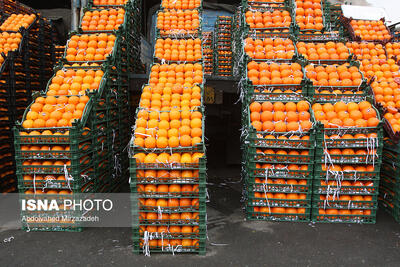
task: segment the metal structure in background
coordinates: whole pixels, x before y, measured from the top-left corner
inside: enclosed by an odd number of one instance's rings
[[[72,31],[76,31],[78,27],[79,23],[80,11],[79,9],[81,5],[81,1],[79,0],[71,0],[71,29]]]
[[[83,13],[84,13],[83,8],[88,5],[88,0],[71,0],[71,29],[72,31],[76,31],[78,28],[79,22],[80,24],[79,18],[82,17]]]

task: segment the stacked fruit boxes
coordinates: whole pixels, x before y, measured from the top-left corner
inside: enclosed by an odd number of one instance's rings
[[[400,176],[399,172],[400,166],[400,161],[399,157],[400,151],[399,144],[395,142],[391,139],[387,137],[384,141],[383,158],[381,173],[381,179],[379,187],[379,200],[381,207],[394,217],[397,222],[400,222]]]
[[[213,73],[214,65],[213,54],[214,56],[213,41],[213,32],[204,32],[203,35],[202,45],[203,49],[204,72],[205,75],[212,75]]]
[[[382,160],[383,130],[378,111],[366,98],[368,89],[366,80],[355,63],[351,61],[344,63],[349,54],[342,43],[327,42],[329,43],[319,43],[297,44],[299,52],[307,55],[309,62],[306,68],[306,75],[312,82],[308,92],[313,101],[313,113],[318,124],[317,128],[313,190],[313,207],[312,220],[316,222],[365,223],[375,223],[376,217],[379,175]],[[307,51],[312,48],[317,46],[318,58],[310,55]],[[314,60],[322,60],[324,64],[319,63],[309,64]],[[330,59],[326,58],[324,51],[330,51]]]
[[[122,14],[121,10],[125,11],[122,27],[127,30],[124,30],[125,37],[130,40],[127,47],[127,51],[129,62],[129,72],[141,73],[145,70],[141,62],[141,39],[142,21],[140,16],[142,11],[142,0],[134,0],[130,1],[124,0],[107,0],[103,1],[91,0],[88,6],[93,11],[109,10],[112,13],[116,10],[118,14]],[[83,25],[86,32],[92,32],[92,33],[100,31],[102,32],[116,30],[119,28],[118,23],[121,18],[117,15],[118,17],[115,24],[110,23],[108,19],[108,25],[100,26],[95,23],[91,24]],[[111,14],[107,14],[107,16],[114,16]]]
[[[294,26],[294,31],[299,40],[304,41],[320,41],[329,40],[334,41],[343,35],[343,28],[331,13],[330,6],[326,1],[316,1],[312,2],[303,0],[299,0],[294,2],[294,16],[296,24]]]
[[[393,80],[399,77],[398,70],[399,66],[394,59],[399,47],[398,43],[387,43],[383,45],[379,43],[369,42],[348,42],[346,45],[361,63],[360,68],[364,75],[369,80],[371,87],[369,93],[373,96],[375,105],[379,108],[383,121],[387,136],[385,137],[384,142],[381,172],[380,171],[381,178],[379,188],[379,204],[393,216],[398,221],[398,206],[396,201],[397,197],[397,159],[399,151],[398,146],[398,132],[400,129],[398,119],[400,115],[397,109],[397,105],[399,85]],[[373,26],[371,22],[365,21],[366,24],[370,24],[374,28],[380,22],[376,21]]]
[[[61,65],[55,67],[55,73],[48,83],[43,93],[34,96],[34,102],[26,109],[22,121],[14,130],[18,181],[21,198],[27,197],[31,194],[48,198],[78,197],[77,193],[98,192],[111,192],[126,181],[128,166],[127,158],[123,151],[129,141],[129,116],[127,74],[129,64],[126,51],[130,41],[125,34],[123,26],[116,32],[106,32],[72,34],[67,43]],[[55,222],[48,218],[55,215],[72,216],[83,215],[71,210],[67,210],[60,213],[42,212],[35,214],[41,217],[40,221],[23,220],[23,228],[38,231],[82,231],[81,223],[68,219]],[[23,211],[22,216],[33,216],[33,212]]]
[[[308,81],[305,77],[305,70],[296,58],[297,52],[293,39],[289,38],[289,24],[265,25],[254,20],[259,20],[259,14],[265,13],[264,17],[266,22],[274,15],[257,3],[257,10],[252,9],[251,2],[245,9],[244,29],[250,29],[244,37],[244,46],[242,54],[244,58],[242,86],[242,117],[243,131],[242,136],[243,162],[242,173],[245,183],[244,193],[247,220],[292,221],[306,222],[310,220],[311,212],[314,150],[315,138],[313,127],[314,122],[311,113],[311,103],[306,100],[307,88]],[[291,9],[273,9],[284,17],[290,18]]]
[[[233,26],[233,21],[232,17],[228,16],[218,16],[215,24],[214,35],[215,40],[214,43],[214,71],[215,75],[220,76],[233,76],[233,56],[232,52],[233,44],[232,32]]]
[[[2,3],[5,8],[0,29],[0,36],[3,41],[0,45],[0,115],[1,119],[0,126],[1,151],[0,168],[1,173],[0,184],[0,192],[14,192],[17,188],[15,170],[14,151],[12,137],[12,126],[14,121],[21,118],[25,108],[32,99],[31,93],[43,87],[46,81],[50,76],[51,68],[54,63],[54,45],[51,36],[52,29],[49,22],[24,6],[21,6],[17,3],[6,1]]]
[[[157,18],[157,36],[155,42],[154,63],[151,68],[148,84],[143,86],[139,106],[137,110],[133,136],[130,146],[130,180],[132,207],[133,253],[167,252],[171,253],[186,252],[205,254],[206,226],[206,162],[204,140],[205,117],[203,101],[204,69],[203,63],[200,19],[201,15],[201,1],[177,1],[163,0]],[[178,16],[179,24],[171,23],[174,16]],[[184,9],[190,6],[194,9]]]
[[[297,102],[287,101],[252,101],[246,113],[247,127],[243,143],[243,156],[244,164],[243,173],[245,180],[245,187],[246,211],[247,219],[254,220],[289,221],[310,221],[313,165],[314,150],[313,145],[315,141],[310,114],[310,104],[306,101],[302,100]]]

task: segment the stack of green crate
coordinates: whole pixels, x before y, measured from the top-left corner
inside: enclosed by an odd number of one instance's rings
[[[381,123],[373,127],[359,126],[363,124],[345,125],[332,125],[332,120],[324,117],[332,108],[336,117],[342,111],[345,117],[351,112],[346,110],[350,105],[359,109],[359,104],[371,106],[371,112],[376,113],[379,120],[379,112],[367,100],[368,87],[362,73],[358,74],[361,78],[359,86],[341,86],[321,85],[311,77],[312,70],[307,68],[326,68],[330,66],[344,66],[342,61],[325,60],[323,64],[309,63],[305,68],[309,70],[307,76],[314,82],[307,87],[308,94],[313,104],[315,119],[324,123],[318,122],[316,129],[316,142],[313,193],[313,202],[312,221],[316,222],[353,223],[375,223],[376,217],[378,190],[382,160],[383,136],[383,129]],[[358,67],[356,63],[348,60],[346,68]]]
[[[18,123],[14,131],[18,181],[21,198],[25,198],[32,194],[48,198],[79,197],[78,193],[95,192],[112,192],[127,181],[128,167],[127,153],[125,148],[128,144],[130,138],[128,94],[128,72],[129,66],[127,48],[130,44],[122,26],[118,31],[89,33],[83,32],[77,34],[71,33],[73,39],[79,37],[91,39],[103,34],[107,39],[111,38],[115,40],[111,54],[105,60],[83,61],[68,61],[69,41],[65,49],[64,56],[62,60],[63,64],[54,68],[55,73],[42,93],[34,96],[34,101],[26,110],[21,123]],[[39,105],[42,109],[47,105],[57,109],[65,109],[81,105],[82,111],[76,118],[74,113],[71,121],[47,127],[28,127],[26,122]],[[53,222],[47,216],[62,215],[81,215],[68,210],[61,212],[42,212],[35,214],[43,218],[40,222],[34,221],[23,221],[23,228],[27,230],[44,231],[82,231],[82,224],[70,220]],[[88,76],[99,78],[96,83],[88,84],[84,91],[78,91],[72,88],[73,82],[78,83]],[[34,215],[30,211],[23,211],[22,216]],[[59,90],[65,85],[67,91],[61,94]],[[62,86],[57,85],[60,81],[60,76]]]
[[[242,35],[243,33],[242,28],[241,17],[242,19],[241,13],[241,9],[242,8],[238,7],[233,15],[233,19],[232,28],[233,29],[232,40],[233,66],[234,64],[233,71],[233,76],[238,77],[240,76],[240,65],[242,53],[241,52],[243,48]]]
[[[249,220],[286,221],[301,222],[306,222],[310,220],[311,210],[311,204],[315,135],[313,130],[292,132],[256,131],[250,122],[250,117],[249,102],[242,107],[248,109],[243,111],[243,121],[244,129],[242,142],[243,156],[242,158],[243,162],[242,174],[244,178],[245,186],[244,190],[245,194],[246,216]],[[285,104],[288,102],[271,101],[272,104],[279,102]],[[262,105],[264,101],[256,101]]]
[[[99,12],[103,10],[114,10],[118,12],[121,10],[125,10],[123,22],[117,30],[93,30],[83,29],[81,24],[79,28],[81,32],[86,34],[107,33],[114,33],[118,39],[118,51],[122,51],[104,65],[110,76],[107,83],[113,98],[116,100],[116,108],[107,112],[110,114],[107,139],[109,144],[111,144],[110,152],[108,161],[109,169],[112,169],[112,173],[103,188],[111,187],[115,187],[115,180],[119,186],[123,181],[118,179],[118,177],[128,177],[128,169],[127,152],[126,147],[129,142],[129,135],[131,118],[130,117],[128,89],[129,79],[129,72],[142,72],[143,70],[140,59],[140,35],[141,25],[139,17],[141,6],[141,0],[138,1],[129,1],[122,5],[97,5],[93,3],[88,4],[90,8],[86,8],[82,18],[88,13]]]
[[[127,40],[128,40],[127,53],[129,61],[129,71],[131,72],[140,73],[144,72],[144,67],[141,61],[141,34],[142,26],[143,22],[141,18],[142,8],[142,0],[135,0],[125,1],[124,4],[103,5],[96,1],[90,0],[86,11],[98,10],[107,9],[124,9],[126,13],[123,25],[121,27]],[[94,33],[95,31],[91,31]]]
[[[99,192],[104,177],[97,164],[97,155],[101,154],[102,149],[106,144],[106,138],[101,130],[106,121],[102,118],[107,116],[104,107],[105,103],[101,102],[98,98],[106,98],[104,78],[98,92],[91,94],[89,100],[86,104],[82,119],[73,123],[72,127],[39,128],[25,129],[19,124],[14,130],[18,185],[22,198],[33,194],[37,197],[50,197],[59,198],[67,196],[72,197],[75,193],[94,192]],[[24,221],[22,229],[38,231],[82,231],[80,224],[71,222],[52,223],[48,221],[36,222]],[[42,217],[55,216],[54,212],[45,212],[38,214]],[[46,94],[36,95],[34,103],[38,103],[39,98],[46,99]],[[28,211],[23,211],[21,216],[29,216],[34,214]],[[32,105],[27,108],[22,121],[24,121],[28,111],[32,109]],[[58,213],[66,216],[69,211]]]
[[[337,5],[333,5],[328,2],[330,1],[321,1],[321,8],[323,12],[323,22],[324,26],[321,31],[303,31],[299,29],[298,25],[294,25],[294,31],[297,38],[301,41],[336,41],[341,38],[345,36],[343,24],[339,23],[339,19],[341,12],[341,7]]]
[[[215,24],[214,31],[214,74],[218,76],[233,76],[233,38],[232,33],[233,25],[233,21],[232,17],[228,16],[218,16]]]
[[[186,83],[180,82],[174,72],[184,72],[189,69],[201,67],[203,77],[204,71],[203,59],[192,61],[175,61],[165,57],[165,53],[154,52],[154,62],[161,62],[162,64],[154,63],[150,66],[151,70],[148,84],[143,86],[141,98],[135,117],[134,133],[129,146],[131,203],[132,213],[132,236],[134,253],[143,253],[148,256],[152,253],[192,253],[205,254],[206,232],[206,161],[204,140],[205,116],[203,101],[204,79],[197,85],[195,80],[185,82],[191,77],[178,78]],[[178,46],[176,42],[181,40],[199,42],[196,38],[202,38],[201,28],[193,31],[174,28],[175,34],[157,27],[158,32],[156,38],[162,45],[168,37],[172,45],[177,47],[171,49],[177,50]],[[201,138],[198,143],[183,144],[181,139],[189,134],[183,131],[189,119],[201,118]],[[182,97],[200,93],[200,101],[188,109]],[[171,11],[163,7],[175,4],[175,1],[163,0],[159,14]],[[174,132],[176,125],[180,125],[178,138],[174,140],[178,143],[173,144]],[[195,7],[201,18],[201,5]],[[161,107],[152,105],[160,100]],[[172,91],[175,100],[169,101]],[[180,8],[177,12],[186,12]],[[171,107],[162,103],[171,103]],[[166,71],[170,68],[175,71]],[[167,78],[160,76],[166,74]],[[167,134],[168,139],[163,135]]]
[[[213,42],[213,32],[204,32],[203,35],[202,44],[203,52],[204,70],[204,74],[207,75],[212,75],[213,71],[213,65],[214,67],[213,60],[214,55]]]
[[[316,142],[315,165],[313,188],[313,206],[312,221],[317,222],[363,223],[375,223],[376,219],[377,202],[380,176],[380,172],[382,161],[383,135],[383,129],[381,123],[377,127],[355,128],[324,128],[323,125],[318,125],[317,130]],[[366,155],[358,152],[362,150],[368,151]],[[342,154],[337,154],[338,149],[342,151]],[[369,152],[377,152],[369,154]]]
[[[400,151],[400,147],[398,143],[386,136],[384,140],[383,156],[381,172],[381,179],[379,187],[379,203],[382,208],[394,217],[397,222],[400,222],[400,159],[399,155]]]
[[[244,46],[240,50],[242,81],[241,79],[242,117],[242,143],[243,157],[242,176],[244,180],[244,192],[246,215],[247,219],[254,220],[303,222],[310,222],[312,203],[313,161],[314,157],[315,133],[312,127],[313,119],[309,116],[308,128],[294,130],[274,131],[278,122],[287,125],[290,121],[275,118],[274,106],[295,106],[296,118],[301,113],[297,107],[308,106],[307,114],[311,114],[311,104],[307,99],[307,89],[310,81],[305,78],[305,71],[299,58],[285,59],[276,58],[264,59],[255,58],[254,54],[244,52],[248,49]],[[276,10],[292,12],[290,1],[280,3],[247,1],[243,1],[241,43],[244,40],[260,44],[273,41],[279,37],[281,42],[291,37],[292,27],[268,28],[250,29],[245,17],[245,12],[264,12]],[[290,69],[299,68],[303,75],[292,82],[278,83],[268,79],[268,84],[260,77],[253,77],[255,68],[260,74],[264,68],[267,72],[271,67],[280,69],[284,65]],[[266,124],[259,127],[256,123],[258,116],[265,119]],[[293,54],[297,55],[295,47]]]

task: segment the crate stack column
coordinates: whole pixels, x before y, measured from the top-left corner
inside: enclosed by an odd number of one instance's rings
[[[203,101],[204,79],[204,69],[202,51],[202,35],[201,26],[202,6],[201,1],[185,1],[163,0],[157,14],[154,58],[148,83],[143,86],[139,106],[135,114],[136,121],[130,148],[130,183],[132,203],[132,226],[133,252],[148,255],[155,252],[168,253],[205,253],[206,231],[206,161],[204,140],[205,118]]]
[[[77,193],[112,192],[120,185],[129,179],[122,171],[128,169],[127,160],[125,162],[116,160],[121,157],[124,147],[128,144],[129,128],[127,117],[129,112],[128,105],[127,75],[128,65],[127,46],[130,41],[125,36],[127,18],[134,16],[125,5],[86,10],[81,23],[79,32],[70,34],[61,63],[54,68],[54,74],[41,94],[35,94],[33,103],[26,108],[21,123],[17,123],[14,131],[18,182],[22,199],[31,195],[56,198],[70,197],[76,199]],[[32,231],[82,231],[82,225],[72,220],[52,221],[47,218],[57,215],[53,212],[42,212],[37,215],[44,219],[40,221],[23,221],[23,228]],[[108,17],[106,25],[91,23],[93,13]],[[60,212],[63,216],[80,216],[79,212],[68,210]],[[24,211],[22,215],[32,216],[32,212]],[[90,30],[85,28],[86,23],[93,26]]]
[[[242,82],[242,116],[243,132],[242,136],[243,162],[242,173],[245,183],[244,191],[246,214],[247,219],[256,220],[305,222],[310,221],[312,192],[314,148],[315,139],[314,122],[311,113],[311,104],[306,98],[308,81],[305,77],[305,71],[302,64],[298,59],[293,37],[290,33],[291,17],[292,8],[284,3],[274,4],[275,8],[270,12],[272,3],[246,2],[243,6],[244,47],[242,53],[244,60]],[[281,16],[280,23],[253,23],[260,20],[272,21],[274,16]],[[283,21],[289,22],[283,25]]]
[[[232,31],[233,27],[233,20],[231,16],[218,16],[215,24],[214,45],[214,62],[215,60],[214,69],[214,74],[217,76],[233,76],[233,53],[232,55],[233,47]]]
[[[50,23],[32,10],[25,7],[16,2],[10,2],[6,1],[4,4],[2,23],[0,27],[0,37],[5,41],[0,46],[2,53],[0,57],[0,115],[1,119],[0,126],[0,149],[1,153],[0,160],[0,191],[5,193],[10,192],[15,192],[17,189],[16,171],[12,129],[14,122],[21,119],[26,107],[32,100],[32,93],[41,89],[50,76],[51,71],[54,61],[51,52],[54,46],[53,40],[50,36],[52,30]]]
[[[322,14],[320,8],[310,7],[304,9],[306,3],[298,0],[296,8],[296,23],[300,29],[297,33],[299,40],[296,45],[297,52],[306,62],[305,71],[306,77],[312,81],[307,90],[307,94],[312,102],[313,115],[316,121],[316,137],[315,160],[313,188],[312,217],[312,222],[341,223],[375,223],[376,216],[378,189],[382,159],[383,131],[379,113],[372,103],[367,101],[367,96],[369,92],[367,81],[359,67],[359,62],[353,61],[354,57],[344,43],[344,39],[335,37],[340,32],[332,31],[333,35],[327,34],[331,26],[325,6],[321,5]],[[309,13],[318,14],[312,23],[303,23],[301,15],[302,9]],[[317,18],[321,21],[324,31],[321,33],[321,25]]]
[[[213,57],[214,52],[213,45],[214,41],[213,36],[214,36],[213,32],[204,32],[203,35],[202,45],[203,51],[204,71],[204,75],[212,75],[213,73],[213,66],[214,62]]]
[[[398,143],[400,126],[398,119],[400,115],[398,109],[397,102],[399,98],[398,93],[400,86],[392,80],[399,77],[399,66],[394,59],[400,46],[397,42],[389,42],[384,45],[376,42],[356,41],[346,43],[346,45],[357,58],[360,62],[360,70],[369,81],[370,87],[367,93],[373,98],[375,105],[378,109],[383,121],[383,126],[385,130],[385,134],[383,142],[383,150],[381,158],[382,164],[380,171],[379,194],[378,198],[380,207],[382,207],[399,222],[399,211],[398,192],[399,182],[398,165],[399,161],[398,158],[400,151]],[[366,24],[371,24],[380,25],[381,32],[387,30],[382,21],[365,21]],[[355,21],[349,21],[350,25],[358,22]],[[378,168],[373,171],[379,171]]]

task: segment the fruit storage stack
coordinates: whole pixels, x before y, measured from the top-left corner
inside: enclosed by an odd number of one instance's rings
[[[394,56],[400,54],[399,50],[400,46],[398,43],[393,43],[389,42],[384,45],[372,42],[355,42],[353,41],[346,44],[349,49],[357,58],[361,62],[360,69],[369,82],[372,90],[368,91],[373,95],[375,105],[379,108],[380,113],[383,118],[386,135],[384,142],[383,154],[381,172],[381,179],[379,187],[379,202],[394,218],[398,220],[399,209],[396,201],[397,197],[397,165],[399,152],[398,145],[398,133],[400,129],[399,123],[400,113],[398,112],[399,102],[400,85],[395,82],[400,77],[399,66],[394,59]],[[364,21],[364,25],[369,28],[375,27],[381,22]]]
[[[226,16],[218,16],[216,21],[215,28],[214,32],[215,32],[214,36],[215,40],[214,45],[214,49],[215,53],[214,58],[215,62],[214,67],[214,71],[215,75],[220,76],[233,76],[233,59],[232,50],[233,46],[232,45],[233,40],[232,37],[232,17]]]
[[[1,151],[0,162],[0,170],[1,174],[0,183],[0,192],[11,192],[16,191],[17,187],[15,169],[14,153],[12,135],[12,126],[16,120],[21,119],[25,108],[31,101],[33,92],[40,90],[50,76],[51,68],[54,63],[54,45],[52,39],[50,38],[52,30],[49,22],[31,10],[16,3],[6,1],[2,3],[5,7],[0,30],[0,51],[3,55],[0,55],[0,115],[1,119],[0,126]]]
[[[316,133],[315,168],[314,168],[312,221],[319,222],[362,223],[375,223],[376,216],[378,189],[382,159],[383,137],[383,131],[378,111],[370,102],[366,101],[368,90],[367,82],[357,63],[350,60],[350,51],[342,43],[330,42],[302,43],[297,43],[298,51],[309,60],[305,68],[307,78],[312,81],[307,92],[313,102],[313,114],[317,122]]]
[[[257,33],[249,32],[250,36],[244,36],[245,69],[242,81],[242,117],[243,131],[242,138],[243,160],[242,174],[245,182],[245,188],[244,192],[246,211],[246,217],[251,220],[288,221],[293,221],[305,222],[310,220],[311,210],[313,167],[315,134],[313,128],[314,122],[311,115],[311,104],[306,99],[306,80],[304,76],[304,68],[292,58],[295,54],[295,44],[289,37],[287,32],[289,24],[281,25],[271,33],[270,23],[265,28],[255,21],[262,9],[253,14],[247,13],[244,27],[258,27]],[[290,18],[290,9],[282,11],[276,10],[281,16]],[[272,21],[272,12],[265,14],[265,22]],[[275,23],[283,22],[276,18]]]
[[[383,209],[393,216],[396,221],[400,223],[400,189],[400,176],[399,172],[400,166],[400,161],[399,157],[400,151],[399,143],[395,142],[389,138],[385,138],[384,142],[383,157],[381,173],[381,179],[379,187],[379,201],[380,207],[383,207]]]
[[[201,16],[201,1],[188,0],[179,2],[163,0],[157,19],[157,27],[159,34],[155,41],[154,63],[152,64],[148,84],[143,86],[139,106],[135,115],[134,135],[130,145],[130,181],[132,210],[133,252],[148,255],[153,252],[167,252],[172,253],[187,252],[205,254],[206,226],[206,161],[204,140],[205,116],[203,102],[204,70],[202,52],[201,26],[198,21]],[[170,15],[179,17],[179,24],[170,23]],[[187,9],[190,5],[197,9]]]
[[[333,14],[330,13],[330,9],[328,1],[324,1],[316,0],[312,1],[302,0],[296,0],[294,3],[294,15],[296,24],[295,27],[295,31],[297,36],[300,41],[333,41],[337,40],[342,36],[343,32],[342,26],[338,25]]]
[[[137,0],[131,1],[121,0],[113,1],[115,0],[93,1],[93,0],[89,2],[90,11],[87,8],[81,19],[80,29],[88,33],[105,32],[110,32],[113,30],[117,30],[121,25],[126,31],[124,32],[125,38],[129,40],[127,44],[127,51],[129,62],[128,67],[130,72],[141,73],[145,70],[144,69],[140,59],[141,53],[141,28],[142,22],[140,18],[142,4],[142,0]]]
[[[347,103],[340,101],[333,104],[329,103],[315,103],[312,107],[317,121],[321,122],[317,127],[314,180],[314,187],[312,220],[318,222],[363,223],[375,223],[376,216],[378,189],[382,159],[383,137],[383,131],[377,110],[367,100],[358,103],[352,102]]]
[[[214,52],[213,45],[213,32],[204,32],[203,35],[202,45],[203,49],[204,72],[205,75],[212,75],[213,73],[213,63],[214,65],[213,56]]]
[[[31,195],[56,198],[77,197],[76,193],[111,192],[127,181],[128,163],[124,150],[129,141],[129,115],[127,77],[129,63],[126,51],[131,39],[127,38],[127,27],[123,26],[113,33],[98,31],[94,33],[80,32],[71,36],[67,43],[61,64],[54,68],[55,72],[45,88],[44,93],[35,95],[33,103],[26,109],[22,121],[14,130],[18,183],[21,198]],[[36,231],[82,231],[81,223],[71,220],[52,222],[45,218],[56,215],[51,211],[38,213],[43,221],[23,221],[23,228]],[[81,214],[66,209],[62,214],[76,216]],[[32,212],[24,211],[22,216],[31,216]],[[124,6],[115,6],[114,9],[120,9]],[[126,12],[133,12],[126,8]]]

